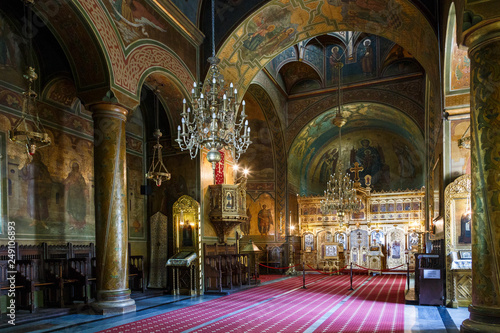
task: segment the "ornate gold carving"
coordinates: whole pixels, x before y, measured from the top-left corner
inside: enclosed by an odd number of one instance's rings
[[[456,232],[454,222],[455,217],[454,212],[455,205],[453,201],[470,197],[471,187],[471,175],[464,175],[459,177],[445,188],[445,245],[447,258],[446,271],[446,281],[447,279],[446,287],[447,303],[456,306],[457,290],[457,285],[456,280],[453,276],[453,272],[451,269],[453,259],[450,253],[460,250],[465,250],[470,249],[470,245],[465,245],[459,246],[456,241]]]
[[[225,243],[225,237],[237,226],[248,219],[246,212],[246,183],[236,184],[238,185],[229,184],[209,185],[210,197],[210,210],[209,217],[219,239],[219,243]]]

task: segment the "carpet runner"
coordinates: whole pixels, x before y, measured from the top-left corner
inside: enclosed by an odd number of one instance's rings
[[[108,333],[129,332],[139,333],[154,332],[272,332],[404,332],[404,299],[405,277],[401,275],[388,275],[372,277],[359,275],[353,277],[353,291],[348,290],[350,283],[348,275],[330,276],[308,274],[306,280],[306,289],[302,289],[302,277],[298,276],[249,289],[216,299],[119,326],[103,331]]]

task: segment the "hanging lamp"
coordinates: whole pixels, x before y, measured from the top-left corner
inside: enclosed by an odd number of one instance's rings
[[[152,135],[156,138],[156,143],[153,147],[153,158],[149,169],[146,174],[146,178],[149,179],[154,180],[157,186],[161,186],[162,182],[170,180],[171,176],[163,162],[162,151],[163,146],[160,143],[160,138],[162,137],[162,133],[159,128],[159,98],[158,96],[159,92],[158,85],[155,90],[155,97],[154,104],[156,120],[156,128]]]
[[[32,45],[33,23],[33,14],[32,7],[34,4],[34,0],[25,0],[25,21],[28,25],[28,52],[27,56],[28,62],[28,68],[26,74],[22,76],[26,79],[28,86],[27,90],[23,92],[22,113],[21,117],[9,131],[9,139],[13,142],[25,146],[29,156],[34,155],[37,149],[47,146],[51,144],[51,140],[48,134],[45,130],[39,118],[36,105],[37,94],[34,90],[34,82],[37,80],[38,76],[33,65],[33,52]]]

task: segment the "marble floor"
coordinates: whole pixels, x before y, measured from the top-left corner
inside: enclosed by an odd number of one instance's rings
[[[21,333],[36,332],[81,332],[88,333],[95,332],[164,313],[223,296],[207,295],[196,297],[163,295],[161,296],[136,300],[137,312],[129,314],[105,317],[98,315],[91,314],[89,310],[83,307],[75,314],[62,315],[56,318],[45,319],[41,318],[35,322],[23,324],[0,329],[4,332]],[[444,333],[459,332],[460,326],[463,320],[470,316],[467,308],[450,309],[445,307],[406,305],[405,308],[405,333],[422,332]]]

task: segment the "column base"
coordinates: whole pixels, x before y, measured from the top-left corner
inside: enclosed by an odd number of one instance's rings
[[[92,309],[98,314],[102,315],[123,314],[136,311],[136,305],[134,300],[130,298],[130,290],[126,290],[108,291],[97,291],[97,301],[91,304]]]
[[[462,332],[479,332],[500,333],[500,308],[492,308],[476,307],[472,306],[469,306],[470,318],[465,320],[462,324],[460,330]]]

